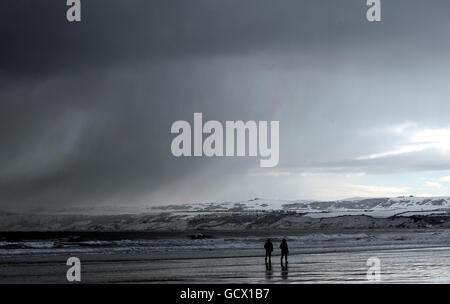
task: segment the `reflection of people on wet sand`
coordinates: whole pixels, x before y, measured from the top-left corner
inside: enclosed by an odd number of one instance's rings
[[[271,265],[266,263],[266,269],[265,276],[266,274],[266,279],[272,279],[273,275],[273,271],[272,270]]]
[[[285,257],[286,267],[288,262],[287,257],[289,252],[287,243],[286,239],[282,239],[282,241],[280,245],[281,253],[281,261],[280,259],[282,266],[283,264],[283,257]]]
[[[270,239],[267,239],[266,243],[265,243],[264,247],[266,251],[265,258],[266,267],[271,266],[271,255],[273,251],[273,245]],[[269,265],[267,264],[268,262],[269,260]]]
[[[281,264],[281,276],[283,280],[289,279],[288,278],[288,268],[287,261],[285,266],[284,267],[282,262]]]

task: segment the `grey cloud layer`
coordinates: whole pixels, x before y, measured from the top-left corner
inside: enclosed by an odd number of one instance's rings
[[[223,186],[240,183],[239,175],[258,166],[256,159],[174,159],[170,153],[170,124],[177,119],[191,120],[193,111],[203,112],[206,119],[229,120],[280,120],[280,168],[340,167],[377,172],[391,166],[380,160],[362,163],[351,161],[356,157],[390,149],[399,141],[395,136],[373,136],[363,131],[412,120],[429,127],[445,126],[450,112],[448,81],[450,21],[446,15],[450,5],[445,1],[383,1],[383,21],[379,24],[370,24],[364,20],[365,1],[255,1],[83,1],[82,24],[70,24],[65,21],[65,1],[7,1],[0,3],[0,141],[0,204],[4,206],[21,205],[27,207],[82,204],[124,204],[138,202],[156,203],[200,199],[224,199],[240,195],[225,192]],[[427,169],[439,166],[425,154],[398,165],[395,170]],[[256,177],[251,187],[257,195],[259,185]]]

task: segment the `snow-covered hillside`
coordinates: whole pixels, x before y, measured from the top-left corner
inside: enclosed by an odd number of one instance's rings
[[[146,213],[134,214],[102,215],[21,214],[0,212],[0,231],[175,231],[198,230],[253,230],[276,229],[352,229],[450,227],[450,197],[425,198],[407,197],[395,198],[358,198],[335,201],[289,201],[256,199],[240,202],[208,203],[151,207]]]
[[[260,199],[256,198],[248,201],[215,203],[204,203],[184,205],[174,205],[158,207],[153,207],[151,211],[170,212],[178,213],[187,212],[244,212],[267,211],[283,211],[301,213],[313,217],[333,217],[343,215],[368,215],[376,217],[389,217],[395,215],[403,215],[408,216],[418,214],[441,213],[447,213],[450,209],[450,197],[435,197],[431,198],[415,197],[397,197],[395,198],[356,198],[333,201],[310,201],[302,200],[296,201],[274,200]]]

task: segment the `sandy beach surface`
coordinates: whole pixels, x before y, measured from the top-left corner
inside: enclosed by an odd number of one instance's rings
[[[442,241],[447,239],[447,231],[425,232],[431,235],[422,235],[422,232],[406,232],[402,234],[395,233],[397,242],[390,242],[390,233],[373,233],[366,236],[359,234],[339,234],[341,239],[331,245],[326,236],[321,234],[314,237],[314,242],[294,237],[287,237],[291,244],[291,251],[287,270],[280,267],[279,252],[275,250],[272,260],[272,267],[268,270],[264,262],[264,251],[259,249],[263,237],[216,237],[206,240],[192,240],[173,238],[156,239],[159,244],[173,244],[162,249],[151,242],[153,247],[138,251],[124,251],[117,248],[99,251],[74,250],[58,251],[54,249],[40,252],[35,250],[31,254],[25,250],[14,253],[14,251],[4,251],[0,259],[0,283],[67,283],[66,272],[70,267],[65,265],[68,257],[75,256],[81,259],[82,282],[87,283],[367,283],[367,260],[372,257],[377,257],[381,263],[381,282],[390,283],[450,283],[450,246]],[[230,238],[238,245],[232,248],[223,245],[224,241]],[[254,245],[240,246],[237,240],[243,238],[246,244],[253,239]],[[434,235],[436,241],[420,242],[414,240],[426,239],[431,240]],[[277,239],[274,235],[274,244],[277,249]]]

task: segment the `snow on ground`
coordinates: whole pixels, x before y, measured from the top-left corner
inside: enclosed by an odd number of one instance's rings
[[[156,231],[211,230],[228,230],[297,229],[325,229],[400,228],[424,228],[428,227],[443,228],[450,227],[450,197],[423,198],[415,197],[398,197],[396,198],[367,198],[332,201],[296,201],[253,199],[249,201],[158,206],[150,207],[146,213],[132,214],[101,215],[63,214],[25,214],[0,212],[0,231]]]
[[[355,198],[333,201],[295,200],[297,201],[260,199],[256,198],[248,201],[214,203],[198,203],[182,205],[174,205],[154,207],[150,209],[153,212],[158,212],[167,211],[180,213],[185,212],[195,213],[216,212],[240,212],[263,211],[290,211],[298,213],[303,213],[309,216],[317,218],[341,216],[346,215],[367,215],[375,217],[388,217],[396,215],[408,214],[409,215],[418,214],[447,213],[450,209],[450,197],[435,197],[431,198],[419,197],[397,197],[395,198]]]

